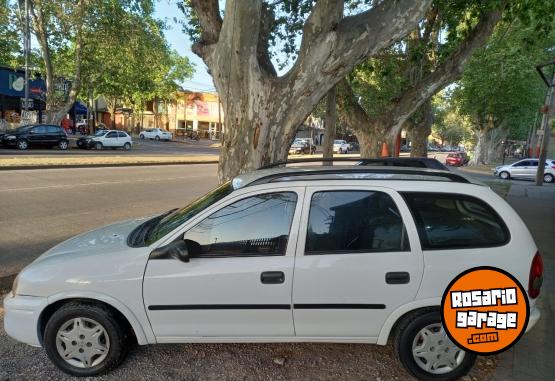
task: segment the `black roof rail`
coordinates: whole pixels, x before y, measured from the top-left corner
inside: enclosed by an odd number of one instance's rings
[[[334,157],[336,158],[311,158],[293,159],[289,160],[279,161],[266,165],[259,167],[258,170],[263,169],[267,169],[277,167],[283,165],[301,163],[315,163],[320,162],[324,163],[343,162],[360,162],[363,160],[360,158],[355,158],[351,157],[345,158],[340,158]]]
[[[291,171],[276,173],[272,173],[261,177],[248,184],[247,186],[269,183],[285,177],[298,177],[314,175],[347,174],[391,174],[414,175],[444,178],[459,183],[472,183],[468,179],[463,176],[447,171],[412,169],[406,169],[403,167],[392,167],[382,168],[358,166],[357,167],[349,168],[334,169],[331,167],[328,169]]]

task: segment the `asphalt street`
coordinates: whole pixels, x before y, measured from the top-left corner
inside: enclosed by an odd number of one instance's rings
[[[151,215],[177,207],[184,206],[217,185],[216,165],[186,165],[102,168],[4,171],[0,174],[0,278],[18,271],[47,249],[72,236],[116,221]]]
[[[147,139],[133,139],[133,148],[128,151],[120,149],[116,150],[106,149],[100,151],[80,149],[75,145],[76,138],[70,137],[70,149],[63,151],[56,148],[35,148],[24,150],[19,150],[14,148],[0,147],[0,156],[49,156],[59,156],[63,155],[67,156],[100,155],[107,156],[118,155],[143,156],[192,155],[196,155],[219,154],[219,148],[213,146],[214,142],[206,140],[177,142],[171,141],[158,141]]]

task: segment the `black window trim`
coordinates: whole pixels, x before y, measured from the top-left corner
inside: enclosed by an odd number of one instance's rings
[[[289,226],[289,233],[288,233],[286,249],[283,253],[249,253],[228,255],[224,254],[203,254],[192,256],[189,258],[202,259],[210,259],[233,258],[264,257],[283,257],[287,256],[287,250],[289,246],[291,233],[297,210],[299,204],[300,194],[299,192],[293,189],[285,189],[281,190],[277,189],[273,189],[262,192],[247,193],[243,197],[239,196],[233,199],[213,212],[205,216],[192,226],[178,235],[183,239],[188,231],[192,229],[211,215],[235,203],[251,197],[254,197],[266,194],[285,193],[293,193],[295,196],[295,206]]]
[[[401,253],[412,252],[410,239],[405,223],[398,204],[392,196],[391,194],[383,190],[363,188],[346,188],[327,190],[329,189],[318,189],[313,190],[308,204],[308,216],[306,221],[305,242],[302,256],[329,255],[340,255],[349,254],[354,255],[367,254],[386,253],[397,252]],[[367,249],[352,250],[316,251],[306,251],[306,245],[308,233],[308,223],[310,219],[311,207],[313,197],[315,194],[321,192],[331,193],[334,192],[378,192],[383,193],[390,197],[392,201],[396,206],[403,225],[403,230],[407,248],[399,250],[395,249],[377,250],[365,250]]]
[[[510,231],[502,217],[497,212],[488,202],[477,197],[462,193],[446,192],[414,191],[407,191],[403,192],[399,192],[406,204],[410,212],[415,224],[421,249],[423,251],[464,250],[490,248],[503,247],[509,244],[512,238]],[[455,199],[466,198],[467,200],[484,204],[490,209],[494,216],[498,218],[506,238],[505,241],[499,244],[487,245],[475,245],[471,246],[467,245],[463,246],[439,247],[425,247],[424,242],[421,236],[419,226],[422,222],[420,218],[414,214],[410,201],[406,196],[413,194],[420,194],[440,196],[444,198]]]

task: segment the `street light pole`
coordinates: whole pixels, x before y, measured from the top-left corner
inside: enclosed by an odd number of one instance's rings
[[[542,119],[542,131],[541,135],[542,139],[538,164],[538,169],[536,175],[536,186],[542,186],[548,147],[551,132],[550,123],[551,116],[555,108],[555,61],[543,65],[539,65],[536,67],[540,75],[548,87],[548,91],[546,97],[545,108],[545,112]],[[542,69],[548,66],[552,66],[553,71],[550,79],[547,79]]]

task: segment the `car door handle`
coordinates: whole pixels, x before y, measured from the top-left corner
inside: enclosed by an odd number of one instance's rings
[[[387,284],[408,284],[410,281],[410,274],[407,272],[389,272],[385,274],[385,280]]]
[[[280,284],[284,283],[285,279],[285,276],[283,272],[279,271],[267,271],[262,273],[260,278],[262,283],[265,284]]]

